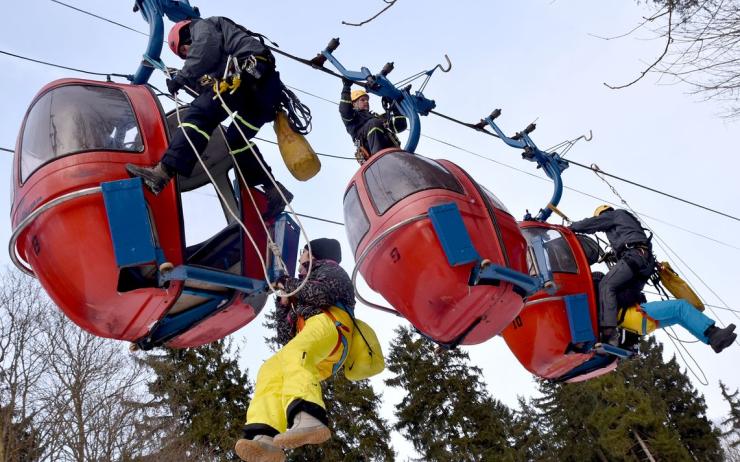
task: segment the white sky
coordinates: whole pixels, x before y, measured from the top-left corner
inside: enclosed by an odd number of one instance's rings
[[[739,124],[721,119],[722,105],[690,95],[686,86],[661,84],[654,75],[621,92],[607,89],[601,82],[623,83],[633,79],[665,46],[646,32],[608,42],[592,35],[619,35],[631,29],[648,10],[623,0],[558,2],[541,0],[458,2],[401,0],[380,18],[360,28],[341,25],[341,20],[356,21],[369,17],[384,5],[381,1],[255,2],[223,0],[216,2],[195,2],[204,16],[225,15],[273,39],[286,51],[310,59],[334,36],[343,41],[336,55],[350,70],[365,66],[376,73],[386,61],[395,61],[394,81],[436,65],[448,53],[453,63],[452,73],[435,75],[425,91],[442,113],[473,123],[497,107],[504,109],[499,124],[510,134],[537,119],[538,127],[532,136],[542,149],[593,130],[594,141],[577,145],[567,157],[584,164],[596,163],[604,170],[737,216],[739,188],[732,153],[740,140]],[[133,73],[146,46],[146,37],[44,0],[29,0],[7,4],[0,34],[0,50],[78,68],[100,72]],[[709,304],[740,308],[730,292],[740,278],[737,260],[740,246],[735,239],[740,223],[618,182],[612,183],[633,207],[651,217],[647,222],[686,263],[677,265],[685,273],[689,267],[707,283],[711,291],[689,273],[689,278]],[[501,199],[518,219],[527,208],[534,213],[551,197],[551,184],[423,137],[416,152],[456,162]],[[297,196],[292,205],[301,213],[342,221],[342,193],[357,165],[353,161],[322,158],[323,168],[317,177],[303,184],[290,177],[273,145],[261,145],[278,178]],[[12,149],[25,111],[36,92],[50,80],[81,75],[0,55],[3,111],[0,126],[0,147]],[[483,369],[490,393],[512,407],[518,394],[529,397],[535,393],[535,381],[513,358],[500,337],[467,349],[474,363]],[[494,139],[431,116],[422,119],[422,133],[545,178],[533,165],[520,159],[519,152]],[[718,356],[702,343],[687,345],[709,379],[708,387],[693,381],[709,402],[709,417],[715,421],[728,412],[717,387],[720,379],[733,388],[740,386],[737,344]],[[314,113],[314,129],[308,139],[318,152],[351,156],[353,147],[333,104],[299,93]],[[278,56],[278,67],[285,83],[331,100],[339,100],[340,81]],[[192,193],[186,216],[190,243],[214,234],[221,226],[210,196]],[[142,17],[131,12],[133,1],[68,0],[73,5],[146,32]],[[259,319],[239,332],[238,339],[246,339],[242,358],[252,377],[269,352],[261,340],[267,334]],[[610,201],[618,201],[607,186],[586,170],[573,166],[564,173],[565,185]],[[560,208],[573,219],[589,215],[600,201],[566,189]],[[352,270],[343,227],[304,219],[309,237],[336,237],[345,245],[345,269]],[[359,307],[358,315],[375,326],[384,345],[390,342],[396,318]],[[0,241],[7,242],[10,235],[9,196],[0,200]],[[372,383],[385,394],[385,413],[389,417],[401,394],[376,380]],[[11,154],[0,152],[0,177],[10,179]],[[396,434],[393,445],[404,455],[409,454],[409,446]],[[182,63],[166,49],[162,53],[167,65],[178,66]],[[675,352],[666,335],[659,331],[668,358]],[[738,322],[737,314],[717,310],[722,320]],[[155,74],[151,82],[164,89],[164,77]],[[268,125],[259,136],[275,138]],[[665,250],[657,249],[659,259],[666,259]],[[372,108],[379,109],[378,99],[371,99]],[[0,262],[10,262],[3,252]]]

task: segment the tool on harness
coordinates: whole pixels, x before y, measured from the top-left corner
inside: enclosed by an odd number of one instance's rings
[[[320,171],[321,165],[320,160],[311,146],[303,135],[293,130],[287,114],[282,110],[277,112],[273,126],[276,134],[279,150],[283,160],[286,166],[294,177],[301,181],[305,181],[313,177]]]

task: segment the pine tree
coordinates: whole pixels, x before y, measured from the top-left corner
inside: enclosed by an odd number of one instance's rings
[[[288,462],[341,461],[352,462],[391,461],[395,460],[395,454],[390,444],[390,426],[379,414],[381,396],[375,392],[369,381],[351,382],[346,379],[341,371],[321,383],[330,427],[332,431],[332,438],[326,443],[316,446],[305,446],[289,452]],[[265,326],[274,333],[276,325],[274,311],[266,314]],[[276,333],[265,339],[275,350],[279,347],[276,340]]]
[[[736,389],[734,393],[730,393],[727,387],[724,383],[720,382],[721,394],[728,403],[730,407],[730,411],[728,417],[722,422],[722,426],[728,428],[722,435],[726,440],[730,448],[740,448],[740,402],[739,391]]]
[[[388,368],[396,376],[385,381],[388,385],[401,388],[408,393],[397,407],[396,415],[398,421],[395,427],[410,441],[425,461],[468,461],[513,460],[515,456],[514,451],[509,447],[514,416],[506,406],[488,395],[481,378],[481,370],[470,365],[468,354],[459,349],[449,350],[440,350],[429,340],[411,332],[408,328],[402,327],[396,330],[397,336],[392,343],[387,362]]]
[[[706,418],[706,405],[673,359],[667,363],[662,360],[662,346],[650,337],[641,346],[642,356],[622,362],[615,372],[581,383],[568,384],[542,383],[540,389],[544,396],[531,401],[544,418],[543,430],[547,444],[551,447],[556,459],[569,461],[640,460],[645,456],[639,442],[646,444],[651,455],[657,460],[688,461],[721,461],[722,457],[717,432]]]
[[[180,454],[193,458],[196,454],[216,460],[234,460],[233,448],[243,426],[250,395],[254,391],[246,373],[240,370],[237,360],[229,355],[231,348],[227,341],[221,340],[201,347],[177,350],[162,349],[148,355],[143,361],[153,369],[157,378],[147,386],[156,400],[149,406],[155,409],[155,415],[148,430],[162,433],[162,447],[150,460],[159,460],[167,454]]]
[[[681,445],[677,433],[664,426],[665,414],[654,408],[652,402],[644,392],[634,387],[629,387],[618,373],[612,373],[583,383],[542,383],[540,389],[544,396],[534,400],[547,422],[549,442],[554,452],[554,459],[560,461],[638,461],[644,458],[637,440],[638,436],[646,442],[653,457],[660,460],[691,461],[689,454]]]
[[[519,410],[515,412],[515,417],[511,432],[511,436],[514,442],[513,447],[515,454],[515,460],[522,461],[532,461],[534,460],[542,462],[550,460],[548,457],[552,452],[545,434],[544,422],[542,417],[532,405],[526,401],[523,397],[518,397]]]
[[[638,388],[650,396],[654,407],[664,409],[668,419],[667,425],[678,433],[682,444],[695,459],[705,461],[722,461],[722,453],[719,440],[720,432],[713,427],[706,415],[707,406],[704,399],[692,385],[689,379],[681,370],[675,357],[665,363],[662,356],[663,348],[652,335],[644,340],[640,346],[642,353],[636,360],[624,362],[620,367],[619,372],[628,384]]]

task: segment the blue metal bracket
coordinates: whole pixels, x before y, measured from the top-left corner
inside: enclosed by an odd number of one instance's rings
[[[497,285],[501,281],[508,282],[514,285],[519,290],[517,290],[523,297],[528,296],[542,289],[543,285],[540,278],[531,276],[500,265],[489,263],[482,261],[477,264],[472,270],[469,282],[470,286],[489,284]]]
[[[473,262],[480,261],[480,257],[474,246],[463,221],[458,207],[456,203],[452,202],[431,207],[427,210],[433,225],[435,232],[450,265],[454,267]]]
[[[300,228],[296,222],[286,213],[282,213],[276,220],[272,228],[273,234],[273,240],[277,246],[286,268],[284,269],[277,264],[276,257],[271,254],[270,265],[268,271],[271,281],[275,281],[279,277],[284,274],[291,276],[295,276],[300,235]]]
[[[566,312],[568,319],[571,337],[571,343],[574,345],[582,343],[588,343],[592,345],[595,340],[590,313],[588,300],[588,296],[584,293],[564,297]]]
[[[414,153],[420,137],[420,115],[427,116],[430,111],[436,107],[436,103],[423,95],[422,91],[417,91],[411,94],[411,85],[399,89],[387,79],[387,75],[393,70],[393,63],[386,64],[379,74],[372,74],[370,70],[362,66],[360,72],[347,70],[331,53],[340,45],[338,39],[333,39],[327,47],[320,53],[331,62],[344,77],[355,82],[367,82],[367,91],[390,100],[408,120],[409,126],[409,135],[404,150]],[[430,77],[439,66],[423,73]]]
[[[151,263],[161,263],[163,259],[163,252],[155,245],[150,218],[143,192],[142,182],[140,178],[134,178],[101,183],[101,187],[117,266],[120,268],[129,267]]]
[[[169,281],[186,281],[188,280],[197,281],[238,290],[250,295],[260,292],[266,292],[268,288],[267,283],[264,281],[215,270],[185,265],[180,265],[169,271],[160,272],[159,278],[160,286]]]
[[[139,11],[150,26],[149,41],[143,60],[135,74],[129,77],[133,84],[143,84],[147,82],[155,67],[161,69],[166,68],[160,59],[164,38],[164,31],[163,16],[165,15],[174,22],[201,17],[198,9],[190,6],[189,0],[136,0],[134,11]]]
[[[509,146],[524,150],[522,157],[527,160],[537,163],[538,167],[543,169],[548,177],[554,181],[554,191],[551,199],[546,207],[542,208],[534,219],[538,221],[547,221],[552,212],[550,206],[555,207],[559,204],[562,194],[563,186],[561,174],[569,165],[568,161],[559,156],[557,153],[550,153],[540,150],[528,135],[536,128],[536,124],[531,124],[524,130],[518,133],[513,137],[506,136],[494,121],[501,113],[501,109],[496,109],[487,117],[480,121],[489,125],[500,139]],[[532,220],[531,216],[528,213],[524,220]]]
[[[606,354],[619,357],[619,358],[626,359],[631,357],[635,355],[635,353],[631,351],[627,350],[608,344],[598,344],[594,349],[597,353],[602,354]]]
[[[550,293],[555,293],[555,287],[551,267],[548,260],[543,238],[540,236],[535,236],[530,241],[529,248],[537,270],[537,275],[540,280],[543,287]]]

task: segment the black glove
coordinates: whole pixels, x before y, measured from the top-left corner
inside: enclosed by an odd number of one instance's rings
[[[354,82],[344,77],[342,77],[342,81],[345,88],[348,88],[352,86],[353,83]]]
[[[176,77],[172,79],[167,79],[166,82],[167,88],[170,94],[174,95],[183,87],[183,83]]]

